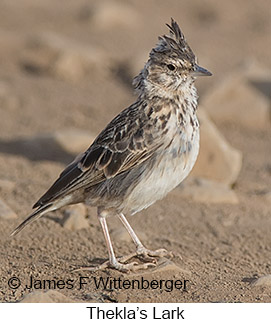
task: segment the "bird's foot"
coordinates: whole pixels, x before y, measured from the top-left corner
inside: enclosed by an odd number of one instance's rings
[[[121,272],[125,272],[126,273],[131,271],[135,272],[135,271],[148,269],[150,267],[154,267],[157,265],[152,262],[140,264],[136,262],[127,263],[127,264],[121,262],[117,260],[110,262],[110,260],[106,261],[100,265],[91,267],[83,267],[73,270],[73,272],[84,271],[89,271],[94,272],[99,270],[110,269],[115,269]],[[125,261],[137,255],[136,254],[135,252],[133,255],[125,256],[119,259],[122,261]]]
[[[171,257],[173,256],[172,252],[168,251],[165,249],[150,250],[144,247],[145,246],[139,246],[136,252],[137,256],[145,260],[149,261],[155,259],[155,261],[157,260],[153,257],[161,258],[167,256]]]
[[[100,270],[111,269],[115,269],[121,272],[127,272],[131,271],[135,272],[135,271],[148,269],[150,267],[157,267],[157,258],[161,258],[167,256],[173,257],[172,251],[171,253],[165,249],[150,250],[144,247],[145,246],[140,246],[135,252],[112,261],[108,260],[101,264],[96,266],[90,267],[82,267],[74,270],[71,272],[85,271],[89,271],[94,272]],[[135,257],[138,257],[144,261],[148,261],[142,264],[137,262],[124,263]]]

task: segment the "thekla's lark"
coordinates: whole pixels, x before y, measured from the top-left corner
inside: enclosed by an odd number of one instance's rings
[[[177,23],[172,18],[171,25],[167,25],[171,34],[160,37],[157,46],[151,50],[148,60],[141,72],[134,80],[134,85],[138,96],[136,101],[114,118],[98,136],[88,149],[67,166],[56,181],[49,189],[34,205],[35,211],[13,231],[13,235],[19,232],[28,224],[47,213],[67,205],[83,202],[89,205],[97,207],[98,216],[105,238],[109,255],[109,261],[92,269],[101,269],[107,267],[112,267],[121,271],[134,270],[147,267],[154,263],[147,263],[139,264],[135,262],[126,263],[132,255],[118,259],[115,256],[106,221],[109,216],[118,216],[120,220],[129,233],[136,246],[135,255],[148,258],[163,256],[167,252],[163,249],[152,251],[145,248],[129,224],[124,215],[132,215],[146,208],[162,198],[184,180],[190,172],[196,161],[199,149],[199,124],[196,114],[198,97],[194,83],[197,76],[208,76],[212,74],[197,64],[196,57],[186,41]]]

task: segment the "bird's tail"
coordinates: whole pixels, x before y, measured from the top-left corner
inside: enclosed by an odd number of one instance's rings
[[[28,217],[17,227],[15,229],[11,234],[11,236],[13,236],[17,234],[28,224],[29,224],[42,216],[46,213],[50,211],[54,210],[57,208],[52,204],[47,204],[45,205],[40,207],[36,210]]]

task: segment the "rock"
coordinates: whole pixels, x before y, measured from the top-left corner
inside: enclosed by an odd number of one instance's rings
[[[240,68],[240,74],[247,78],[247,79],[253,83],[253,81],[261,81],[270,82],[271,80],[271,70],[260,64],[257,60],[249,58],[250,59],[245,60],[243,65]],[[271,95],[271,94],[270,90],[269,93],[269,99]]]
[[[241,169],[242,163],[242,153],[238,150],[230,146],[230,145],[212,122],[204,111],[200,107],[198,113],[201,128],[200,150],[197,162],[192,172],[192,176],[197,177],[202,177],[228,185],[235,183]]]
[[[266,192],[261,195],[261,196],[264,202],[270,205],[271,207],[271,192]]]
[[[17,214],[7,205],[4,201],[0,200],[0,218],[5,219],[13,219],[17,218]]]
[[[172,261],[166,258],[160,258],[158,261],[157,266],[149,270],[154,273],[161,272],[166,272],[170,271],[172,272],[184,274],[188,276],[192,275],[191,274],[191,271],[183,268],[177,265]]]
[[[252,282],[252,286],[260,286],[271,287],[271,275],[268,275],[260,277]]]
[[[95,137],[89,133],[84,131],[73,129],[68,130],[61,130],[56,132],[52,134],[42,134],[37,136],[22,138],[18,143],[18,151],[27,151],[29,158],[33,158],[35,160],[38,158],[43,159],[47,159],[51,157],[55,160],[55,159],[59,158],[59,159],[63,158],[63,153],[66,153],[69,157],[69,161],[74,156],[85,151],[91,144]]]
[[[119,226],[116,227],[111,230],[110,234],[114,241],[120,241],[131,242],[132,240],[128,232],[123,226],[120,222]],[[142,241],[146,240],[147,238],[146,234],[142,231],[141,230],[138,234],[137,230],[136,233]],[[129,222],[129,219],[128,220]]]
[[[63,162],[68,163],[72,162],[75,158],[76,155],[82,154],[91,144],[95,137],[87,132],[74,129],[68,130],[58,131],[54,133],[48,134],[39,134],[39,135],[21,138],[10,142],[7,145],[8,149],[13,149],[19,154],[26,155],[29,159],[34,160],[50,160]],[[80,157],[78,156],[76,158]]]
[[[72,231],[74,231],[89,227],[89,223],[86,218],[87,212],[85,205],[80,203],[75,205],[70,206],[66,209],[64,213],[65,215],[63,221],[63,227]]]
[[[123,227],[119,227],[111,230],[110,234],[113,240],[116,241],[121,241],[130,242],[131,240],[131,238],[127,230]]]
[[[63,54],[59,56],[57,60],[55,62],[53,72],[56,76],[62,79],[64,79],[74,81],[81,79],[84,75],[87,68],[87,64],[85,64],[85,62],[81,60],[80,55],[81,54],[75,53],[63,53]]]
[[[0,189],[2,189],[10,191],[14,189],[16,185],[16,183],[10,180],[6,179],[0,179]]]
[[[186,183],[185,181],[184,185],[180,186],[181,190],[181,196],[202,203],[219,203],[238,204],[238,199],[234,191],[227,186],[221,183],[211,181],[204,179],[198,178]]]
[[[76,155],[86,150],[91,144],[94,140],[95,136],[85,131],[77,130],[78,129],[74,130],[70,129],[72,130],[64,130],[56,132],[52,135],[48,136],[51,137],[66,151],[72,154]]]
[[[98,5],[93,6],[91,10],[92,14],[88,16],[90,17],[91,23],[95,25],[95,27],[104,30],[109,30],[115,27],[130,27],[139,23],[139,15],[133,7],[124,2],[119,3],[112,1],[98,2]]]
[[[56,291],[52,290],[47,290],[49,291],[41,292],[32,292],[25,296],[20,302],[23,303],[69,303],[73,302],[71,299],[60,293]]]
[[[84,45],[54,33],[45,33],[37,36],[35,39],[31,40],[30,44],[26,49],[22,55],[23,64],[26,69],[33,72],[47,72],[61,79],[72,81],[77,81],[90,72],[96,71],[98,70],[100,74],[104,72],[106,73],[110,67],[110,61],[104,51],[96,47],[88,45]]]
[[[157,265],[152,268],[153,267],[151,267],[144,271],[144,278],[148,279],[148,278],[152,277],[154,273],[157,274],[165,274],[166,272],[170,272],[172,277],[175,274],[179,276],[181,274],[186,275],[187,277],[191,276],[191,271],[183,268],[178,265],[177,265],[172,261],[166,258],[163,257],[158,259],[157,264]],[[142,272],[134,273],[133,272],[129,274],[125,274],[127,275],[125,276],[132,277],[142,276]]]
[[[202,104],[212,119],[217,123],[227,122],[234,123],[239,126],[247,127],[253,129],[258,129],[270,125],[270,100],[260,91],[259,91],[247,77],[241,73],[231,75],[222,82],[216,85],[202,100]]]
[[[271,192],[269,192],[264,195],[265,200],[269,202],[270,204],[271,202]]]
[[[188,270],[183,268],[178,265],[177,265],[172,261],[166,258],[160,258],[158,261],[157,266],[151,269],[150,268],[150,272],[154,273],[171,271],[172,272],[184,274],[188,276],[192,275],[190,274],[192,273]]]
[[[14,90],[11,85],[4,81],[0,80],[0,108],[12,110],[16,110],[20,105],[20,101],[19,99],[14,92]]]
[[[52,66],[54,66],[54,63],[58,56],[58,52],[46,47],[42,44],[36,40],[32,40],[34,44],[31,43],[29,47],[28,47],[24,50],[23,51],[21,55],[21,64],[24,69],[25,70],[30,73],[39,75],[40,74],[49,74]]]

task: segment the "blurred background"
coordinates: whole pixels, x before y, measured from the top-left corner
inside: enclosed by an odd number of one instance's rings
[[[271,87],[271,2],[267,0],[230,0],[226,1],[206,0],[83,0],[24,0],[16,1],[0,0],[0,221],[1,251],[5,260],[2,267],[4,276],[12,269],[14,273],[34,264],[41,272],[61,274],[69,264],[76,266],[89,263],[93,255],[106,258],[106,251],[99,225],[95,219],[95,209],[87,212],[94,217],[88,222],[84,211],[77,210],[80,222],[61,222],[54,216],[45,217],[10,242],[6,236],[29,212],[32,205],[56,178],[65,165],[78,153],[87,148],[95,137],[114,116],[135,101],[131,79],[140,72],[159,36],[168,33],[166,25],[172,17],[178,22],[201,65],[213,73],[212,77],[198,79],[196,83],[199,94],[199,117],[201,124],[201,150],[195,169],[187,181],[163,200],[144,212],[146,217],[135,216],[131,221],[145,242],[153,247],[166,247],[180,253],[186,267],[192,272],[202,272],[202,277],[193,276],[195,289],[193,294],[184,296],[187,301],[253,301],[270,301],[270,295],[252,292],[247,283],[251,277],[266,275],[270,272],[271,178],[271,150],[270,109]],[[127,237],[112,220],[112,234],[121,253],[129,251]],[[148,300],[151,295],[132,294],[130,301],[144,301],[144,296]],[[8,290],[3,299],[8,300],[20,299],[25,291],[8,296]],[[70,291],[75,299],[88,299],[86,295]],[[119,301],[127,301],[121,293],[114,297]],[[206,290],[216,279],[218,287]],[[163,294],[158,300],[162,302],[168,300]],[[44,269],[44,262],[52,264]],[[156,228],[152,223],[161,223]],[[208,263],[208,273],[204,268]]]
[[[212,71],[214,76],[197,82],[201,94],[229,74],[252,60],[257,60],[264,69],[270,69],[271,32],[271,5],[269,0],[230,0],[226,2],[218,2],[214,0],[174,1],[151,0],[147,1],[129,0],[51,1],[28,0],[18,1],[0,1],[0,60],[1,100],[4,101],[5,91],[10,91],[12,104],[1,104],[1,119],[5,121],[0,130],[1,138],[13,136],[15,123],[17,135],[25,135],[37,132],[45,132],[64,127],[78,127],[96,132],[100,130],[112,117],[133,100],[131,82],[132,78],[138,73],[147,59],[149,51],[155,45],[158,36],[168,32],[165,23],[169,23],[171,17],[177,20],[192,48],[198,57],[200,64]],[[101,112],[107,114],[101,118]]]

